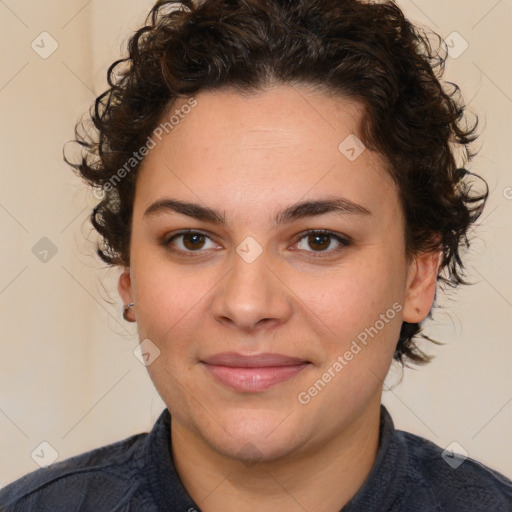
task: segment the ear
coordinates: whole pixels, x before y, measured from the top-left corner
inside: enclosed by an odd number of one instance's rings
[[[133,302],[130,269],[129,267],[124,267],[119,277],[118,284],[118,291],[123,303],[125,306]]]
[[[418,323],[425,319],[432,307],[435,297],[437,282],[438,271],[442,260],[442,251],[436,251],[434,252],[426,252],[416,255],[410,265],[408,271],[406,296],[403,315],[403,321],[410,323]]]
[[[135,322],[137,320],[133,316],[132,309],[126,306],[133,302],[132,285],[131,281],[130,268],[128,267],[124,267],[118,281],[118,291],[122,300],[124,305],[123,310],[123,318],[127,321],[131,322]]]

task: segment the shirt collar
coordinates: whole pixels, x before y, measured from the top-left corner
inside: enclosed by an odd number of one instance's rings
[[[395,435],[395,428],[391,416],[385,407],[381,404],[379,446],[375,462],[368,476],[354,497],[344,506],[340,512],[366,512],[370,510],[394,510],[392,507],[399,499],[404,489],[403,483],[406,475],[408,463],[408,452],[406,444]]]
[[[381,404],[379,439],[379,447],[376,459],[371,471],[363,484],[354,497],[339,512],[366,512],[370,510],[390,510],[394,502],[398,500],[403,490],[403,483],[407,468],[408,455],[406,446],[395,434],[394,424],[390,415],[386,408]],[[164,409],[146,440],[145,455],[145,465],[147,472],[148,484],[159,510],[172,510],[179,512],[200,511],[199,507],[188,494],[177,473],[172,456],[170,425],[171,416],[168,409]]]
[[[172,456],[170,423],[171,417],[169,410],[165,408],[146,439],[145,456],[145,466],[147,470],[148,483],[155,501],[159,510],[171,510],[178,512],[200,511],[199,508],[188,494],[177,473]]]

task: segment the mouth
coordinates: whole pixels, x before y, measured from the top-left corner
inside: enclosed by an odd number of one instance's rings
[[[272,353],[245,355],[230,352],[217,354],[200,361],[207,371],[220,383],[225,386],[240,392],[259,392],[290,379],[309,367],[312,363],[303,359]]]

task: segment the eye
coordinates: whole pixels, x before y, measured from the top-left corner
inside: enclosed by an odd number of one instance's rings
[[[350,240],[342,237],[332,232],[325,230],[310,230],[302,234],[295,245],[299,245],[299,250],[311,253],[316,257],[321,256],[325,253],[331,254],[350,245]],[[162,245],[177,253],[201,253],[203,249],[216,249],[217,245],[212,240],[210,236],[202,232],[189,229],[175,234],[169,238],[165,237],[162,241]],[[338,245],[333,250],[331,246],[333,242]],[[312,250],[305,249],[304,245],[314,248]],[[209,248],[207,243],[208,239],[211,244]]]
[[[317,255],[321,257],[323,252],[332,253],[350,245],[350,241],[332,232],[325,230],[309,230],[300,237],[297,244],[303,243],[303,247],[299,247],[300,250],[305,250],[306,252],[321,253]],[[327,250],[331,245],[333,241],[338,245],[333,249]],[[316,250],[311,251],[304,248],[304,244]],[[300,241],[305,240],[305,243]]]
[[[187,230],[178,233],[169,238],[163,240],[163,245],[169,247],[172,251],[184,253],[191,252],[199,252],[202,249],[216,248],[215,244],[209,247],[205,247],[205,239],[212,240],[207,234],[197,231]],[[173,242],[181,238],[183,240],[179,243],[174,245]]]

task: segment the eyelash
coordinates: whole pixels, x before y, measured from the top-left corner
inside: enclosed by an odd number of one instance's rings
[[[303,239],[311,235],[320,235],[329,236],[339,242],[341,246],[333,250],[311,251],[303,251],[311,254],[314,257],[326,257],[323,255],[333,255],[331,254],[351,245],[351,241],[336,234],[336,233],[326,230],[308,230],[305,232],[300,234],[294,245],[298,243]],[[203,251],[201,250],[194,251],[178,249],[174,248],[171,244],[175,239],[186,234],[195,235],[201,235],[211,239],[211,237],[206,233],[199,231],[188,229],[190,230],[184,230],[174,234],[172,237],[165,237],[162,241],[162,245],[177,254],[186,254],[191,256],[189,257],[199,257]]]

